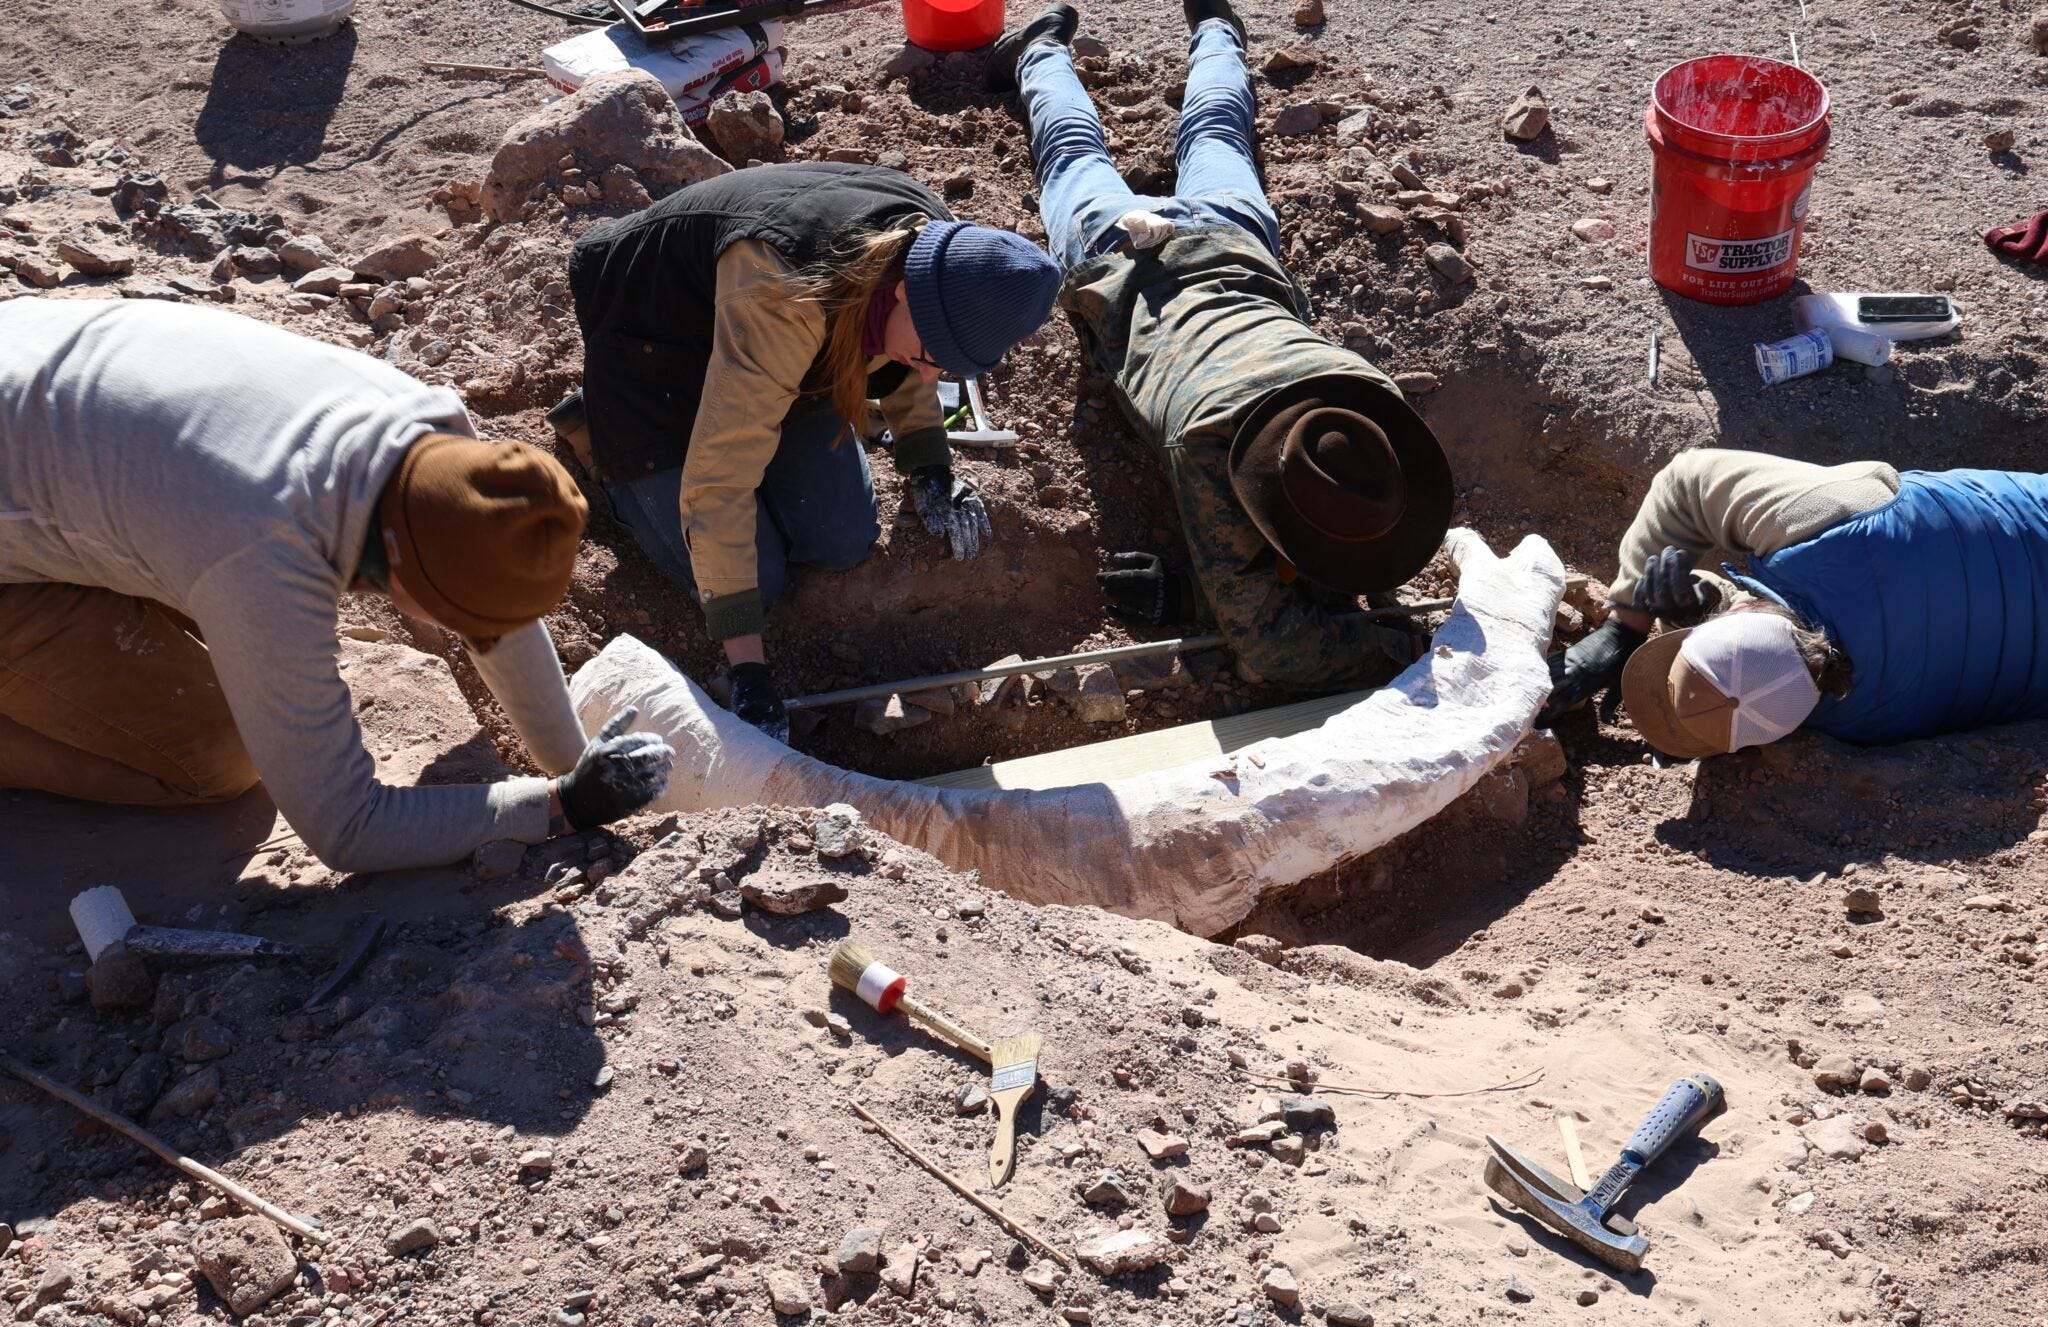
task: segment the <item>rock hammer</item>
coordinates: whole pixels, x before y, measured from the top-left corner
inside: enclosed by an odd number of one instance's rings
[[[1650,1244],[1622,1218],[1608,1219],[1627,1188],[1673,1144],[1725,1108],[1725,1094],[1716,1080],[1704,1074],[1696,1074],[1674,1081],[1625,1146],[1620,1157],[1585,1194],[1545,1170],[1491,1133],[1485,1138],[1491,1153],[1484,1177],[1488,1186],[1516,1207],[1613,1267],[1626,1271],[1638,1270]]]

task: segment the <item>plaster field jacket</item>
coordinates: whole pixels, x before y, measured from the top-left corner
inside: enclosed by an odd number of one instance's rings
[[[1072,270],[1059,299],[1074,321],[1083,345],[1115,387],[1120,406],[1158,453],[1174,490],[1194,573],[1242,672],[1254,678],[1301,689],[1342,689],[1382,685],[1410,662],[1414,640],[1409,634],[1340,615],[1358,609],[1355,599],[1315,585],[1285,566],[1242,509],[1229,478],[1229,451],[1239,423],[1264,397],[1305,377],[1337,373],[1359,378],[1406,406],[1398,387],[1374,365],[1324,339],[1309,326],[1306,295],[1256,238],[1234,226],[1180,229],[1157,248],[1101,255]]]
[[[345,871],[452,863],[494,838],[536,842],[547,836],[547,783],[522,777],[497,784],[398,788],[379,783],[337,666],[336,605],[354,574],[382,487],[408,447],[427,431],[474,434],[461,399],[359,353],[318,343],[228,312],[148,301],[23,299],[0,305],[0,582],[52,582],[98,587],[162,603],[197,623],[243,743],[279,811],[324,863]],[[539,622],[472,657],[544,769],[571,769],[585,743],[552,642]]]

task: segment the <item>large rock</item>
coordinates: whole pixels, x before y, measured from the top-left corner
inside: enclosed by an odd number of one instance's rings
[[[424,275],[442,262],[445,256],[442,246],[429,236],[418,234],[408,234],[380,244],[353,262],[352,269],[359,279],[390,283]]]
[[[580,90],[512,125],[496,153],[483,185],[482,202],[486,216],[501,221],[516,217],[533,190],[558,176],[564,156],[571,157],[586,176],[600,176],[617,163],[629,168],[651,195],[658,197],[685,185],[729,171],[731,167],[699,142],[678,116],[673,102],[655,77],[637,69],[592,77]]]
[[[276,1227],[264,1218],[252,1216],[203,1224],[191,1242],[199,1269],[234,1314],[241,1316],[251,1313],[291,1286],[297,1273],[297,1259]]]

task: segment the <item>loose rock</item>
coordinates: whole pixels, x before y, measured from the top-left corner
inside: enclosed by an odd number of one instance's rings
[[[93,277],[125,275],[133,270],[137,258],[134,252],[89,235],[60,240],[55,247],[55,256],[82,274]]]
[[[1306,28],[1321,26],[1325,20],[1325,11],[1324,0],[1298,0],[1293,13],[1293,20],[1297,26]]]
[[[813,1304],[810,1292],[802,1279],[789,1269],[777,1268],[766,1273],[765,1283],[774,1311],[779,1314],[809,1315]]]
[[[1303,102],[1289,105],[1281,109],[1273,120],[1271,133],[1283,137],[1308,135],[1317,132],[1323,122],[1323,114],[1319,102]]]
[[[314,235],[298,235],[277,246],[276,252],[285,270],[297,273],[309,273],[325,268],[339,268],[343,266],[339,258],[323,239]]]
[[[1115,1276],[1148,1269],[1165,1260],[1171,1250],[1167,1243],[1148,1230],[1134,1229],[1117,1231],[1083,1241],[1074,1248],[1077,1258],[1085,1265],[1104,1276]]]
[[[979,1082],[970,1081],[961,1085],[955,1092],[955,1109],[957,1115],[968,1116],[979,1114],[987,1107],[990,1099],[988,1093]]]
[[[155,1116],[189,1117],[207,1109],[218,1101],[220,1086],[219,1074],[216,1069],[209,1067],[180,1079],[159,1097],[153,1111]]]
[[[818,811],[813,819],[812,830],[817,855],[822,858],[842,858],[864,850],[865,836],[860,813],[856,808],[844,803],[834,803]]]
[[[1123,1206],[1131,1204],[1134,1199],[1128,1184],[1118,1172],[1112,1169],[1105,1169],[1090,1183],[1082,1189],[1082,1198],[1091,1205]]]
[[[904,1243],[890,1253],[881,1273],[882,1283],[900,1297],[909,1298],[912,1293],[921,1256],[914,1244]]]
[[[1995,153],[2009,152],[2015,147],[2017,140],[2016,132],[2011,127],[2002,127],[1984,135],[1982,142],[1988,150]]]
[[[1329,1327],[1374,1327],[1374,1316],[1362,1305],[1354,1301],[1346,1301],[1330,1306],[1327,1311],[1325,1320]]]
[[[1189,1147],[1188,1141],[1184,1138],[1152,1128],[1139,1129],[1133,1137],[1151,1160],[1159,1161],[1185,1155]]]
[[[1292,1309],[1298,1304],[1300,1296],[1299,1281],[1285,1264],[1273,1263],[1266,1266],[1260,1276],[1260,1288],[1269,1298],[1286,1308]]]
[[[748,877],[740,886],[740,894],[744,899],[769,912],[787,916],[810,912],[846,900],[849,892],[833,878],[787,878],[774,873],[762,872]]]
[[[1465,283],[1473,280],[1473,270],[1468,260],[1455,248],[1449,244],[1438,242],[1427,246],[1425,256],[1431,267],[1453,284]]]
[[[840,1271],[850,1275],[865,1275],[874,1273],[880,1265],[882,1256],[882,1243],[887,1230],[883,1227],[863,1226],[847,1230],[838,1247],[835,1261]]]
[[[276,1226],[263,1217],[251,1216],[204,1223],[192,1238],[192,1247],[199,1269],[232,1312],[239,1316],[253,1312],[293,1285],[297,1272],[297,1259]]]
[[[1852,1087],[1858,1082],[1862,1068],[1847,1054],[1833,1053],[1824,1056],[1815,1064],[1812,1073],[1814,1084],[1825,1090],[1836,1090]]]
[[[1546,98],[1540,87],[1532,86],[1514,101],[1503,115],[1501,122],[1503,130],[1508,137],[1521,141],[1532,141],[1540,136],[1548,126],[1550,114]]]
[[[1571,227],[1572,234],[1581,241],[1589,243],[1602,243],[1613,239],[1616,233],[1615,224],[1603,218],[1584,218],[1573,223]]]
[[[395,282],[422,276],[444,261],[444,253],[440,244],[425,234],[408,234],[379,245],[349,265],[357,276],[364,280]]]
[[[1105,664],[1095,663],[1080,666],[1076,671],[1079,679],[1079,687],[1073,699],[1077,717],[1087,723],[1122,723],[1128,715],[1126,694],[1113,669]]]
[[[782,117],[765,91],[732,91],[718,98],[709,109],[706,125],[712,139],[722,154],[736,166],[743,166],[750,160],[770,161],[779,151],[785,139],[786,128]]]
[[[1857,886],[1846,890],[1843,899],[1843,904],[1847,913],[1852,916],[1880,916],[1882,912],[1882,900],[1877,891],[1867,887]]]
[[[1179,1217],[1190,1216],[1208,1209],[1211,1199],[1209,1190],[1205,1187],[1176,1178],[1168,1189],[1165,1200],[1166,1211],[1170,1216]]]
[[[393,1257],[402,1257],[422,1249],[434,1247],[441,1241],[441,1233],[431,1220],[417,1219],[402,1225],[388,1235],[385,1242],[387,1252]]]

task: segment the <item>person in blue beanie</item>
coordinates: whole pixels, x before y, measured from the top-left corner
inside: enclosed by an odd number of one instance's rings
[[[1183,0],[1190,35],[1188,73],[1176,143],[1177,185],[1172,197],[1137,195],[1119,175],[1069,49],[1080,19],[1072,5],[1055,4],[996,43],[984,72],[990,90],[1017,92],[1030,135],[1049,247],[1068,273],[1060,295],[1086,353],[1157,454],[1173,490],[1188,554],[1188,572],[1148,549],[1117,553],[1097,578],[1115,613],[1151,627],[1213,618],[1246,677],[1305,691],[1381,686],[1416,658],[1424,642],[1415,632],[1362,618],[1357,598],[1404,585],[1436,555],[1448,525],[1454,493],[1450,465],[1436,438],[1386,372],[1315,331],[1307,294],[1280,259],[1280,225],[1259,181],[1244,27],[1227,0]]]
[[[689,186],[635,214],[598,224],[574,245],[568,277],[585,346],[584,383],[548,415],[553,428],[607,492],[615,513],[661,570],[692,593],[731,663],[732,711],[782,741],[789,724],[762,642],[766,610],[786,584],[791,563],[843,571],[863,561],[881,533],[871,473],[859,434],[876,400],[893,439],[891,453],[924,526],[961,560],[975,558],[994,533],[982,496],[953,470],[935,382],[942,373],[964,378],[990,372],[1010,348],[1042,326],[1058,290],[1059,270],[1046,253],[1016,234],[955,219],[936,195],[897,170],[842,163],[791,163],[746,168]]]
[[[1616,692],[1642,738],[1666,755],[1697,759],[1776,741],[1803,727],[1858,744],[1888,744],[2004,722],[2048,718],[2048,475],[2007,471],[1904,472],[1877,461],[1824,466],[1747,451],[1701,448],[1678,457],[1656,477],[1622,544],[1608,621],[1552,661],[1555,690],[1538,723],[1547,725],[1605,690],[1611,718]],[[1749,571],[1721,577],[1698,569],[1716,548],[1745,556]],[[1675,629],[1651,637],[1658,620]]]

